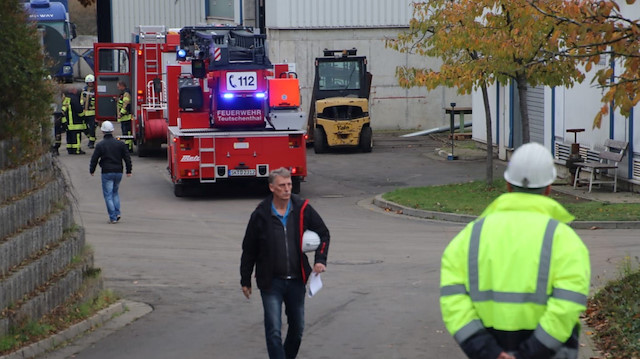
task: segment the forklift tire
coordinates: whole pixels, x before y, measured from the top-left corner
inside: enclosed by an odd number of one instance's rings
[[[299,194],[301,189],[301,181],[299,177],[292,177],[292,193],[295,194]]]
[[[362,129],[360,136],[360,147],[363,152],[368,153],[372,151],[373,144],[372,135],[372,130],[371,128],[367,126]]]
[[[321,127],[318,127],[314,128],[314,149],[315,153],[323,153],[327,151],[327,142],[326,135],[323,128]]]

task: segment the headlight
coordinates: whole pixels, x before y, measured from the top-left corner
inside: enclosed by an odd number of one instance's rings
[[[70,66],[63,66],[63,73],[71,73],[72,71],[72,67]]]

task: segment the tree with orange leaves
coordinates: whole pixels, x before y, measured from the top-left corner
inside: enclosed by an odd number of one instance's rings
[[[482,90],[486,122],[487,152],[486,181],[489,186],[493,181],[491,115],[486,87],[496,82],[505,83],[516,81],[519,97],[522,143],[529,143],[530,136],[527,100],[527,85],[571,86],[576,82],[581,82],[584,78],[577,65],[578,59],[555,57],[567,26],[565,21],[546,16],[532,6],[525,0],[432,0],[427,2],[415,2],[409,30],[401,34],[395,39],[388,40],[386,46],[402,52],[408,52],[442,59],[442,64],[439,69],[407,67],[398,67],[395,72],[402,87],[423,86],[430,90],[438,86],[456,87],[459,93],[466,94],[478,89]]]
[[[515,81],[518,89],[523,143],[529,142],[529,119],[526,99],[527,85],[570,86],[585,79],[578,67],[578,58],[556,56],[570,25],[564,20],[546,16],[525,0],[434,0],[414,4],[414,11],[409,30],[386,42],[388,46],[402,52],[410,52],[442,59],[441,69],[398,67],[396,73],[401,86],[424,86],[431,90],[440,85],[458,88],[460,93],[468,93],[485,85]],[[563,1],[557,0],[548,2],[551,9]]]
[[[609,112],[609,107],[619,110],[623,116],[628,117],[632,108],[640,102],[640,19],[630,19],[623,15],[620,7],[616,1],[606,0],[573,0],[561,1],[552,7],[550,2],[527,0],[533,8],[554,21],[561,22],[566,25],[568,30],[563,37],[564,47],[552,54],[559,57],[577,59],[584,65],[587,72],[604,57],[622,69],[617,71],[612,67],[599,69],[592,80],[605,90],[602,99],[603,105],[594,118],[593,127],[601,127],[602,117]],[[636,0],[626,0],[627,4],[634,4]]]

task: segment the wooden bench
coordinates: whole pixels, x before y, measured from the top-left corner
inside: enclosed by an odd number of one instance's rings
[[[588,180],[589,186],[589,192],[591,192],[593,184],[613,184],[613,192],[616,192],[617,188],[617,173],[618,163],[621,161],[625,154],[628,144],[627,142],[608,139],[604,143],[605,150],[598,153],[599,161],[576,162],[575,164],[577,167],[573,186],[575,190],[578,183],[587,182],[587,179],[580,179],[579,176],[581,171],[591,172]],[[613,179],[606,179],[602,177],[603,173],[608,173],[608,170],[613,170]]]

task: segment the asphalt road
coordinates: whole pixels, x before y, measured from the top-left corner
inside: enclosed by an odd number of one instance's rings
[[[71,356],[52,352],[44,358],[224,358],[266,358],[260,296],[257,288],[249,301],[244,298],[239,285],[239,261],[244,230],[251,211],[266,194],[266,186],[219,187],[196,197],[176,198],[166,170],[166,157],[134,158],[133,178],[124,178],[121,185],[122,221],[114,226],[108,223],[99,177],[88,174],[89,154],[81,156],[62,154],[59,158],[72,181],[77,201],[78,222],[86,228],[87,241],[95,251],[96,265],[102,269],[105,285],[130,300],[148,303],[155,310],[133,323]],[[442,184],[484,178],[485,161],[449,161],[434,155],[434,148],[441,145],[425,137],[401,138],[375,135],[373,152],[368,154],[344,152],[316,155],[311,148],[308,153],[309,175],[300,192],[320,212],[331,231],[332,238],[327,271],[323,276],[324,289],[306,302],[306,328],[299,359],[337,358],[465,358],[445,329],[440,318],[438,290],[440,256],[447,243],[463,226],[456,224],[416,219],[383,211],[370,205],[373,196],[401,187]],[[598,285],[616,275],[619,262],[625,255],[640,256],[640,246],[632,230],[585,231],[578,231],[591,250],[594,284]],[[502,167],[499,163],[496,172],[500,176]]]

